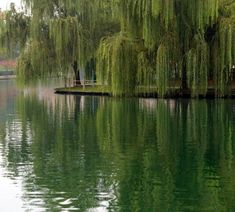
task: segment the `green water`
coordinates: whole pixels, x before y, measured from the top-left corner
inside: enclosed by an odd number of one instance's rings
[[[14,81],[1,81],[0,86],[0,211],[132,211],[220,211],[235,211],[235,100],[167,100],[145,99],[118,99],[103,97],[57,96],[53,94],[52,86],[40,85],[37,90],[29,89],[21,91],[15,87]]]

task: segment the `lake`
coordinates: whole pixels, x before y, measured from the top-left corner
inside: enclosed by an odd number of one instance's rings
[[[8,212],[17,211],[138,211],[220,211],[235,211],[235,100],[175,100],[171,99],[165,100],[129,98],[118,98],[83,96],[62,96],[54,94],[53,88],[62,84],[53,82],[42,83],[30,88],[18,88],[14,80],[4,81],[0,82],[0,211]]]

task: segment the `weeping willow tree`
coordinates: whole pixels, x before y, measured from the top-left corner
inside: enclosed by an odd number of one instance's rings
[[[76,79],[80,80],[81,73],[84,78],[97,78],[98,82],[109,87],[112,94],[116,96],[131,95],[138,93],[148,93],[155,90],[162,97],[177,89],[190,92],[193,97],[203,96],[207,94],[208,88],[212,85],[215,90],[215,95],[222,97],[230,94],[232,86],[232,69],[235,59],[235,4],[234,0],[150,0],[106,0],[102,1],[92,0],[23,0],[26,10],[32,15],[27,40],[22,42],[24,47],[21,52],[19,63],[19,75],[27,77],[42,76],[53,73],[65,73],[72,68],[75,74]],[[1,22],[5,31],[11,26],[12,20]],[[34,50],[33,46],[37,46],[39,51]],[[9,32],[17,32],[11,28]]]
[[[13,57],[18,56],[17,51],[21,49],[24,47],[28,37],[29,31],[29,24],[30,18],[22,12],[17,12],[13,3],[11,3],[10,8],[10,10],[1,12],[0,15],[0,47],[8,56]]]
[[[105,39],[102,44],[98,52],[98,65],[97,67],[98,71],[97,73],[99,81],[104,84],[111,85],[111,87],[113,94],[119,96],[124,94],[127,95],[131,95],[135,89],[137,84],[137,80],[135,72],[137,70],[137,66],[136,62],[137,58],[137,53],[136,49],[138,45],[135,41],[131,41],[126,39],[123,35],[118,35],[110,39]]]
[[[232,72],[232,67],[234,63],[235,59],[235,18],[234,14],[231,18],[229,17],[225,17],[221,18],[221,20],[218,26],[218,29],[214,43],[214,49],[213,47],[214,53],[214,68],[215,66],[214,74],[214,78],[216,85],[216,91],[218,96],[222,96],[226,93],[230,93],[231,91],[232,79],[233,81]],[[234,9],[235,8],[235,4],[233,4]]]
[[[36,40],[41,39],[43,35],[37,37],[40,33],[37,32],[41,29],[38,19],[47,26],[47,31],[43,33],[48,35],[44,42],[44,46],[47,46],[48,41],[51,45],[50,51],[53,51],[54,59],[51,61],[57,72],[66,73],[71,67],[73,70],[77,81],[80,82],[80,76],[82,72],[83,78],[91,76],[91,71],[94,76],[94,70],[89,66],[95,59],[95,53],[101,38],[108,33],[115,31],[116,26],[112,19],[110,9],[109,0],[102,1],[75,0],[43,1],[43,2],[35,0],[24,0],[25,4],[32,12],[33,17],[31,27],[35,34]]]
[[[52,74],[62,75],[66,75],[70,69],[74,70],[75,78],[80,82],[80,74],[90,76],[91,70],[94,76],[95,74],[93,68],[91,65],[95,59],[95,53],[101,38],[102,37],[115,31],[120,27],[113,20],[110,8],[109,0],[102,1],[74,0],[55,0],[51,1],[45,0],[22,0],[22,2],[25,7],[25,14],[30,14],[30,23],[28,28],[27,39],[21,52],[18,65],[18,75],[24,79],[41,78]],[[5,20],[1,21],[2,28],[5,30],[12,25],[13,19]],[[14,27],[9,30],[12,34],[16,33]],[[15,11],[14,16],[17,16],[19,13]],[[9,33],[9,37],[12,37]]]
[[[132,87],[131,93],[135,93],[137,85],[140,91],[143,86],[142,92],[148,92],[150,87],[156,87],[159,95],[163,96],[167,95],[170,91],[175,89],[174,82],[178,80],[184,90],[188,89],[194,97],[207,94],[209,80],[214,80],[215,91],[216,95],[220,96],[229,95],[228,90],[232,83],[232,65],[235,61],[234,52],[234,8],[235,10],[234,1],[226,0],[200,0],[196,1],[188,0],[177,1],[135,0],[117,0],[112,2],[114,16],[119,18],[121,29],[120,33],[130,44],[126,44],[126,48],[117,49],[123,53],[116,54],[113,48],[116,41],[115,37],[109,37],[101,41],[97,56],[97,75],[99,75],[99,79],[106,79],[106,83],[110,85],[114,95],[118,94],[117,89],[113,84],[118,84],[124,87],[118,89],[121,93],[125,92],[125,87],[133,83],[133,78],[136,85]],[[133,77],[126,83],[119,75],[115,80],[108,81],[110,75],[118,73],[123,76],[123,67],[131,66],[131,69],[125,68],[125,72],[129,72]],[[125,54],[128,54],[130,59],[125,61],[120,58],[121,54],[125,58]],[[138,45],[130,45],[138,39]],[[132,61],[132,56],[137,55],[137,59]],[[129,47],[133,46],[132,55]],[[111,66],[114,59],[116,66]],[[143,46],[139,47],[142,42]]]

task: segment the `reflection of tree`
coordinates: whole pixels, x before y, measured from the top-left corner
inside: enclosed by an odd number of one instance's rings
[[[232,139],[234,139],[234,119],[232,119],[232,105],[222,101],[219,101],[215,104],[209,101],[186,101],[158,100],[153,111],[153,103],[148,104],[147,100],[141,101],[140,108],[137,100],[110,100],[102,104],[97,113],[97,123],[98,141],[100,149],[118,169],[116,171],[118,186],[117,191],[118,201],[124,211],[155,211],[161,209],[161,211],[183,210],[214,210],[221,211],[226,210],[223,199],[226,192],[220,190],[225,189],[224,182],[233,187],[227,190],[231,193],[235,188],[233,181],[230,176],[235,176],[230,172],[231,168],[233,152]],[[208,167],[208,162],[216,163],[216,160],[224,164],[212,164],[212,167]],[[226,209],[233,207],[232,202],[234,195],[229,198],[230,205]],[[219,179],[227,173],[225,182]],[[213,132],[220,135],[213,136]],[[226,157],[220,157],[221,154],[226,155]],[[213,147],[212,152],[208,153]]]
[[[20,169],[21,169],[20,164],[23,163],[29,159],[28,155],[22,153],[27,149],[27,145],[24,141],[23,143],[22,140],[26,141],[26,138],[22,139],[25,134],[22,134],[22,129],[23,127],[25,132],[27,127],[27,122],[21,123],[16,119],[14,119],[12,115],[15,110],[15,98],[19,92],[17,90],[15,86],[15,82],[10,80],[4,80],[0,82],[0,144],[3,149],[4,153],[3,158],[4,164],[8,164],[9,171],[17,177]],[[6,162],[8,158],[9,162]],[[6,153],[7,159],[5,156]]]
[[[47,188],[43,192],[45,207],[51,210],[55,209],[61,200],[52,201],[49,195],[71,200],[70,205],[62,207],[77,206],[82,210],[99,206],[103,200],[108,201],[111,210],[130,211],[166,211],[189,210],[224,211],[233,209],[235,200],[235,171],[233,154],[234,148],[235,118],[233,112],[234,102],[226,100],[211,101],[187,100],[158,100],[118,99],[90,97],[72,97],[58,96],[51,105],[31,96],[18,99],[18,109],[20,116],[21,139],[18,147],[8,148],[8,160],[17,167],[22,162],[32,161],[33,170],[26,177],[26,188],[28,192],[38,189]],[[7,131],[11,134],[11,125],[6,125]]]
[[[22,101],[19,101],[19,106],[22,102],[25,104],[21,109],[21,114],[24,114],[31,123],[33,134],[32,152],[34,157],[34,170],[36,177],[35,183],[41,186],[45,186],[53,193],[65,192],[64,198],[73,198],[72,203],[80,208],[93,207],[96,205],[96,201],[95,192],[100,182],[98,168],[101,162],[97,153],[90,150],[97,148],[94,142],[95,135],[95,131],[92,133],[88,132],[95,129],[91,128],[95,111],[89,109],[89,107],[85,107],[84,112],[76,113],[76,120],[71,118],[71,114],[66,110],[70,109],[66,107],[61,107],[61,102],[58,102],[53,106],[52,111],[44,102],[39,103],[36,98],[26,98]],[[46,197],[49,194],[45,194],[45,201],[51,209],[56,208],[57,202],[46,202],[48,201]],[[95,104],[94,100],[90,98],[90,102],[88,99],[88,104]],[[74,102],[79,102],[80,98],[79,96]],[[63,96],[62,99],[66,102]]]

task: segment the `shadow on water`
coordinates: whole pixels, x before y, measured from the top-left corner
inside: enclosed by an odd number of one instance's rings
[[[20,195],[24,208],[36,208],[47,209],[51,211],[83,210],[94,211],[190,211],[235,211],[235,169],[234,165],[235,117],[235,100],[167,100],[145,99],[119,99],[103,97],[59,96],[54,95],[51,89],[42,86],[35,92],[27,90],[17,96],[13,95],[10,102],[9,94],[2,98],[4,92],[0,91],[1,95],[0,112],[1,116],[0,125],[0,149],[2,174],[10,179],[20,179],[22,186]],[[4,85],[5,88],[10,89],[9,85]]]

